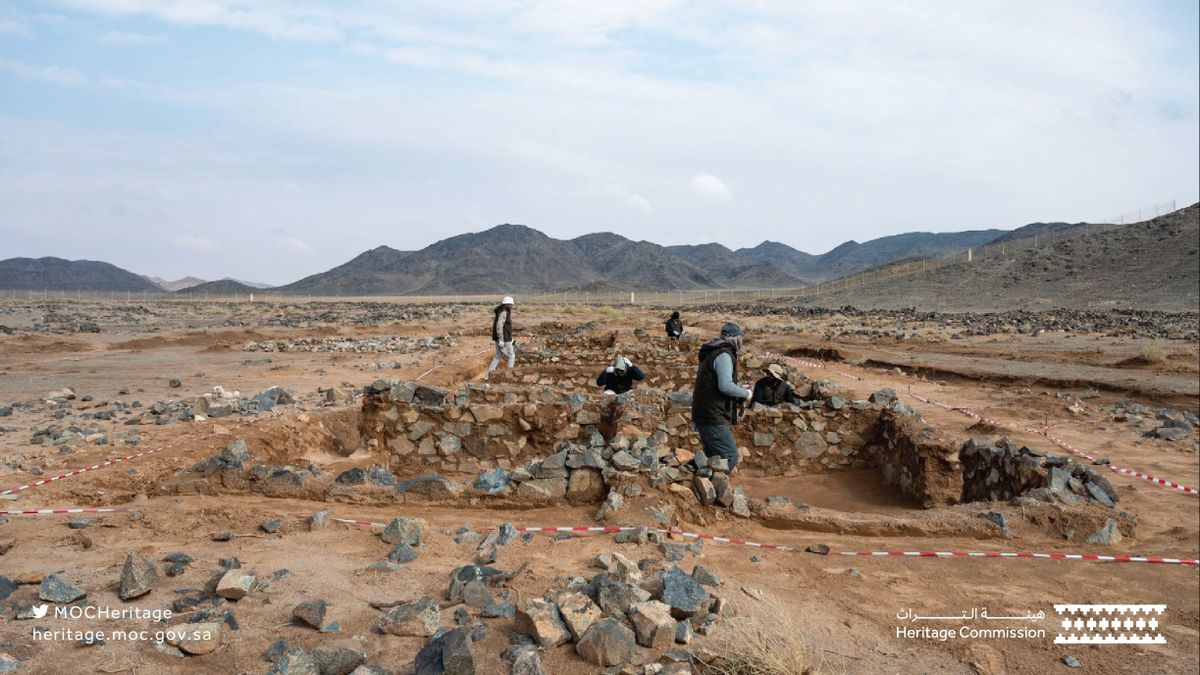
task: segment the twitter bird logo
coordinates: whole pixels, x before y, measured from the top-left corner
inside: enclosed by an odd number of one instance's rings
[[[44,617],[48,611],[48,604],[42,604],[40,605],[35,605],[31,606],[31,610],[35,618],[39,619]]]

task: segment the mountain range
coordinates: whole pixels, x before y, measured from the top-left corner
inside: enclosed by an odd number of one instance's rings
[[[1195,312],[1200,310],[1200,203],[1162,216],[1112,230],[1089,233],[1024,250],[1017,254],[994,254],[968,263],[963,256],[957,262],[924,273],[866,281],[799,301],[835,307],[846,305],[876,309],[912,307],[923,310],[958,311],[992,311],[1053,308],[1106,309],[1120,308]],[[1027,233],[1046,234],[1076,227],[1058,222],[1029,225]]]
[[[503,224],[484,231],[450,237],[413,252],[382,246],[371,249],[336,267],[275,288],[271,292],[319,295],[366,295],[522,293],[567,290],[679,290],[737,288],[794,288],[911,258],[938,256],[990,243],[1025,238],[1078,226],[1066,223],[1035,223],[1010,231],[995,229],[942,233],[910,232],[862,242],[848,241],[826,253],[813,255],[779,242],[765,241],[754,247],[732,250],[718,243],[664,246],[644,240],[637,241],[609,232],[588,234],[571,239],[556,239],[525,225]],[[68,261],[56,258],[0,260],[0,289],[182,292],[221,294],[248,293],[267,286],[226,279],[210,283],[193,276],[174,281],[140,276],[106,263],[90,261]]]
[[[567,240],[555,239],[524,225],[504,224],[482,232],[466,234],[443,240],[418,251],[401,251],[383,246],[368,251],[335,268],[274,289],[286,293],[371,295],[376,294],[432,294],[558,291],[570,289],[685,290],[727,288],[793,288],[911,257],[938,255],[984,244],[1006,233],[1002,230],[985,230],[950,233],[907,233],[861,243],[850,241],[822,255],[812,255],[777,242],[765,242],[753,248],[734,250],[718,244],[664,246],[647,241],[635,241],[610,232],[589,234]]]

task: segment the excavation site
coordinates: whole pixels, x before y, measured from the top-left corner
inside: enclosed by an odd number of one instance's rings
[[[1194,358],[1197,338],[1177,315],[1159,315],[1155,337],[1122,335],[1121,320],[1031,338],[988,316],[789,315],[766,307],[740,314],[721,307],[697,307],[680,339],[663,337],[658,307],[546,305],[525,307],[514,366],[487,371],[493,348],[472,317],[490,312],[477,304],[39,303],[4,304],[3,373],[4,515],[0,522],[0,665],[14,672],[513,673],[750,673],[768,658],[813,672],[903,669],[914,658],[928,672],[1015,672],[1055,667],[1069,655],[1107,673],[1139,663],[1170,671],[1196,649],[1197,573],[1195,390],[1160,365],[1113,365],[1095,382],[1056,346],[1069,339],[1097,344],[1097,360],[1119,364],[1148,345]],[[790,385],[791,403],[745,405],[732,428],[739,459],[710,456],[691,422],[699,349],[731,319],[745,326],[738,378],[752,383],[769,367]],[[1166,592],[1171,599],[1151,642],[1124,645],[1101,660],[1088,649],[1066,642],[1056,605],[1127,604]],[[894,361],[926,358],[922,349],[969,325],[976,334],[958,341],[977,361],[970,372],[899,367],[858,351],[888,349]],[[1012,349],[1074,381],[1064,387],[1010,373]],[[595,380],[623,358],[645,376],[623,394],[608,392]],[[1163,374],[1151,388],[1113,393],[1112,379],[1132,367]],[[903,330],[904,342],[864,335],[858,325]]]

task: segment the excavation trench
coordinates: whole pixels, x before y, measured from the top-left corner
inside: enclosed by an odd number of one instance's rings
[[[772,528],[892,536],[942,533],[975,537],[1001,536],[997,524],[979,518],[983,503],[1027,498],[1022,510],[1072,509],[1089,523],[1112,514],[1100,493],[1117,498],[1105,480],[1087,469],[995,440],[972,444],[970,450],[926,424],[890,392],[878,392],[868,401],[850,401],[827,383],[808,381],[796,370],[789,374],[803,400],[796,404],[751,408],[734,428],[742,459],[732,477],[696,471],[703,447],[690,425],[690,395],[681,384],[693,377],[692,355],[649,343],[627,348],[604,336],[569,357],[548,346],[525,356],[534,362],[510,371],[502,370],[488,383],[470,383],[450,390],[399,380],[380,380],[367,387],[356,415],[356,433],[346,433],[347,411],[308,420],[312,438],[289,428],[288,439],[257,438],[252,458],[213,458],[194,467],[179,491],[246,491],[271,496],[378,505],[414,502],[522,510],[567,505],[596,507],[595,520],[612,524],[655,518],[659,525],[748,518]],[[619,396],[605,395],[591,381],[615,352],[655,366],[639,388]],[[352,455],[344,440],[356,437],[359,443]]]

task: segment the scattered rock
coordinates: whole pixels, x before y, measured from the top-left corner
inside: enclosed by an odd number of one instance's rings
[[[633,631],[615,618],[605,618],[592,624],[576,645],[576,652],[587,662],[602,666],[610,666],[623,664],[634,654],[637,645]]]
[[[671,615],[671,608],[662,602],[654,601],[650,601],[632,606],[628,616],[633,624],[637,643],[644,647],[655,649],[669,649],[675,640],[676,632],[676,621]]]
[[[216,595],[227,599],[238,600],[245,597],[253,587],[256,580],[255,576],[246,574],[236,568],[225,572],[217,583],[215,591]]]
[[[220,622],[200,622],[196,623],[180,624],[174,627],[168,635],[168,643],[174,645],[187,654],[198,655],[210,653],[220,646],[224,624]]]
[[[41,580],[39,588],[39,598],[44,601],[64,604],[73,602],[86,596],[86,592],[63,580],[56,572],[45,576]]]
[[[549,649],[571,640],[571,634],[563,622],[560,612],[555,604],[547,600],[538,598],[531,600],[521,609],[516,612],[514,631],[532,637],[544,648]]]
[[[397,517],[390,522],[381,534],[381,539],[386,543],[393,545],[403,543],[414,547],[420,545],[422,534],[427,528],[426,522],[420,519],[404,517]]]
[[[119,583],[118,594],[122,600],[130,600],[149,593],[157,581],[157,570],[154,563],[134,551],[130,551],[125,558]]]
[[[1086,544],[1112,545],[1120,542],[1123,538],[1114,519],[1108,518],[1103,527],[1087,537]]]
[[[439,608],[436,602],[430,597],[426,597],[417,601],[400,604],[388,610],[380,619],[377,625],[380,631],[389,634],[399,636],[415,636],[428,637],[434,635],[438,628],[439,620]]]
[[[325,625],[324,620],[328,604],[325,600],[310,600],[298,604],[292,611],[292,615],[293,623],[297,623],[304,624],[319,630]]]

